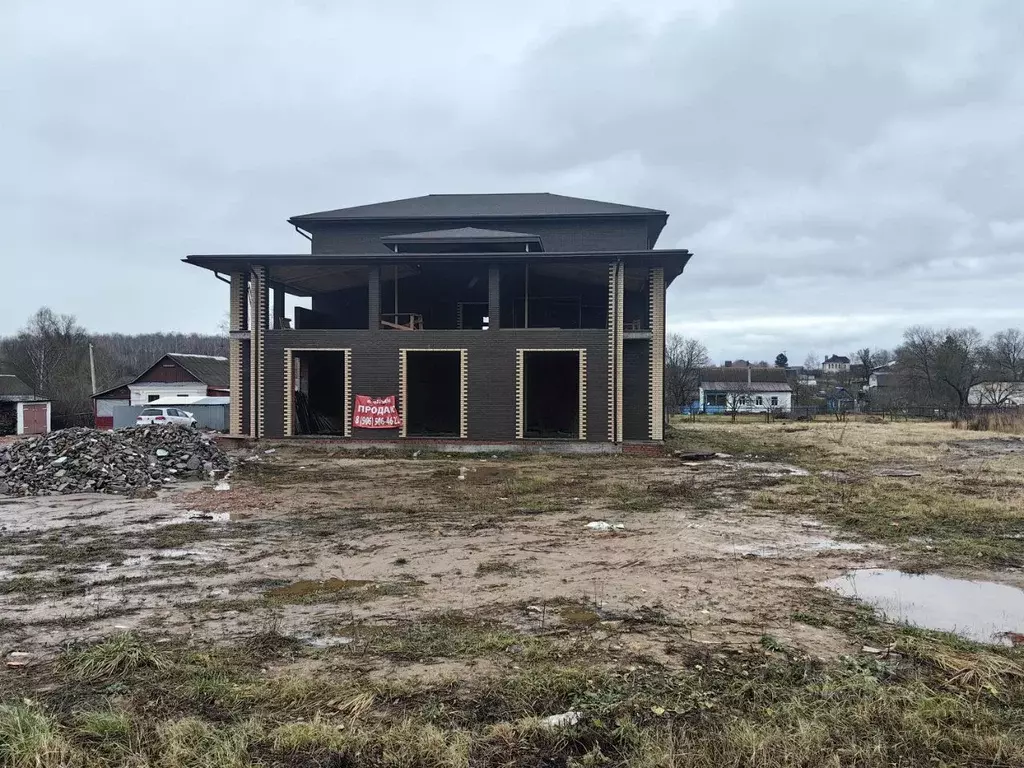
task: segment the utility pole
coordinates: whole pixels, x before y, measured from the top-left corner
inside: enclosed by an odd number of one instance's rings
[[[95,394],[97,390],[96,381],[95,367],[94,363],[93,344],[90,342],[88,346],[89,354],[90,371],[91,381],[91,394]]]

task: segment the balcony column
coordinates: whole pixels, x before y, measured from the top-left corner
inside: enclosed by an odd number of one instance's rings
[[[489,267],[488,274],[488,330],[496,330],[500,329],[500,269],[497,265]]]
[[[372,331],[380,330],[381,308],[380,281],[380,266],[369,266],[368,283],[368,329]]]
[[[271,322],[271,327],[275,329],[280,329],[284,327],[283,321],[285,314],[285,291],[282,285],[275,283],[273,286],[273,308]]]

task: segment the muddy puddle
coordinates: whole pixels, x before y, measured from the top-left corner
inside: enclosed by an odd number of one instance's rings
[[[1007,633],[1024,633],[1024,590],[993,582],[958,579],[932,574],[914,575],[892,570],[864,568],[819,584],[841,595],[858,599],[873,606],[888,621],[908,624],[922,628],[950,632],[977,642],[1008,644]]]

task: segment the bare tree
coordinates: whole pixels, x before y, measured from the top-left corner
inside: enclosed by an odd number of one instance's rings
[[[805,369],[810,370],[819,370],[821,366],[821,357],[813,350],[807,354],[803,364]]]
[[[140,374],[164,354],[174,352],[226,356],[228,347],[227,337],[222,336],[173,333],[130,334],[106,334],[92,336],[95,347],[98,386],[101,390],[124,383]]]
[[[870,349],[866,347],[858,350],[854,355],[854,359],[858,362],[862,369],[862,377],[868,379],[874,366],[872,353]]]
[[[936,377],[936,361],[938,348],[942,341],[942,334],[937,330],[923,326],[912,326],[905,331],[903,344],[896,350],[896,358],[898,362],[900,386],[905,390],[905,396],[908,401],[917,404],[935,405],[942,401],[938,394],[940,387]]]
[[[53,403],[53,424],[55,428],[72,425],[91,423],[91,386],[88,362],[88,344],[94,343],[98,386],[102,390],[135,378],[167,352],[182,352],[198,354],[225,355],[227,351],[227,338],[219,336],[157,333],[132,335],[112,334],[89,336],[73,316],[58,314],[45,307],[34,314],[23,329],[14,336],[0,339],[0,358],[8,368],[33,389],[38,396],[48,397]]]
[[[936,379],[953,393],[959,413],[964,413],[970,404],[970,389],[984,379],[984,364],[989,355],[989,351],[980,332],[973,327],[954,329],[947,329],[945,338],[938,348],[936,358]]]
[[[872,367],[876,368],[887,364],[894,361],[894,354],[888,350],[883,348],[875,349],[871,354],[871,361]]]
[[[1024,402],[1024,382],[1006,381],[983,381],[975,386],[971,400],[972,405],[997,407],[1018,405]]]
[[[44,306],[31,317],[25,327],[14,336],[0,341],[0,354],[16,375],[32,388],[35,395],[49,398],[53,404],[53,421],[58,425],[80,421],[88,410],[88,398],[91,393],[88,365],[88,336],[72,315],[60,315]]]
[[[735,422],[742,406],[746,404],[746,396],[738,392],[730,392],[727,396],[727,410],[731,417],[731,421]]]
[[[1004,382],[1024,382],[1024,334],[1018,328],[1011,328],[995,333],[989,344],[987,367],[992,378]]]
[[[704,344],[697,340],[673,333],[668,335],[666,342],[665,373],[665,405],[668,410],[677,411],[680,406],[688,406],[699,398],[700,375],[701,369],[710,365],[710,357]]]

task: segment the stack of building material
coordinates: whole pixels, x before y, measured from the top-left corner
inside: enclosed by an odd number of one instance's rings
[[[213,471],[227,469],[228,459],[210,437],[194,429],[172,425],[133,427],[113,432],[84,428],[59,430],[42,437],[27,439],[0,446],[0,495],[26,496],[92,492],[127,494],[160,487],[178,478],[207,476]]]

